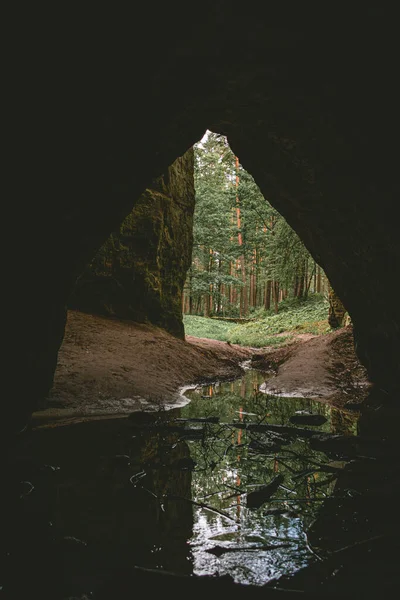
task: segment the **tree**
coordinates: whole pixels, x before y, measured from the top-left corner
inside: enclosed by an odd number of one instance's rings
[[[239,158],[233,154],[225,137],[208,131],[202,141],[195,145],[195,176],[196,204],[194,218],[194,244],[192,260],[185,287],[184,310],[195,314],[247,317],[248,312],[264,306],[269,311],[272,300],[275,312],[279,310],[279,302],[290,295],[306,299],[313,283],[313,292],[322,291],[325,276],[295,232],[263,196],[252,176],[240,164]]]

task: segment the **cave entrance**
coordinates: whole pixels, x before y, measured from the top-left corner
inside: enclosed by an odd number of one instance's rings
[[[309,307],[315,306],[315,319],[321,332],[329,327],[326,323],[331,287],[325,273],[281,214],[265,199],[252,175],[245,169],[230,147],[226,136],[207,130],[202,138],[194,147],[195,208],[194,213],[192,258],[183,290],[182,307],[186,332],[201,337],[211,337],[213,328],[218,339],[222,339],[216,323],[214,328],[204,320],[202,329],[199,317],[218,319],[232,325],[251,322],[263,316],[277,314],[292,308],[297,309],[309,300]],[[255,345],[263,344],[259,335]],[[300,312],[298,316],[300,326],[303,320]],[[282,333],[282,323],[276,332]]]
[[[292,301],[319,300],[321,310],[335,306],[335,321],[328,320],[331,326],[343,325],[345,310],[339,300],[331,301],[332,289],[324,272],[293,229],[262,193],[254,178],[242,165],[240,159],[232,150],[225,135],[207,130],[201,140],[175,161],[163,174],[148,185],[118,229],[112,233],[95,255],[78,280],[69,302],[70,308],[154,324],[181,338],[185,335],[182,314],[187,325],[187,316],[200,316],[245,321],[265,312],[278,313]]]

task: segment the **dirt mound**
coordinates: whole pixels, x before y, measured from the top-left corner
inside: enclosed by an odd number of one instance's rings
[[[262,387],[263,392],[286,397],[309,397],[328,402],[339,407],[346,406],[356,408],[361,401],[366,397],[370,386],[366,371],[355,356],[352,331],[352,327],[346,327],[326,335],[314,337],[310,339],[298,340],[293,347],[289,347],[285,354],[283,348],[280,355],[265,356],[265,361],[271,360],[271,366],[275,368],[276,375],[267,381]]]

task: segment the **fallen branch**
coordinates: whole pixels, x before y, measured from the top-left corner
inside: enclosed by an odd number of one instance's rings
[[[228,427],[258,432],[274,432],[296,438],[297,437],[310,438],[319,435],[319,431],[302,428],[285,426],[281,425],[267,424],[243,423],[221,423],[221,425]],[[326,434],[332,438],[337,437],[333,434]]]
[[[217,416],[209,416],[211,417],[190,418],[177,418],[176,417],[175,422],[183,422],[181,423],[190,422],[213,423],[219,423],[220,418]]]
[[[169,499],[176,499],[183,500],[201,508],[205,509],[220,515],[236,523],[236,519],[233,518],[225,512],[201,502],[197,502],[195,501],[181,496],[173,495],[168,494],[167,497]]]
[[[283,475],[279,474],[267,485],[253,492],[247,494],[246,504],[248,508],[259,508],[263,504],[268,501],[271,497],[277,490],[284,480]]]
[[[212,548],[206,549],[206,552],[210,553],[218,557],[225,553],[231,552],[250,551],[268,551],[273,550],[279,548],[287,548],[291,547],[291,543],[282,543],[284,544],[268,545],[261,546],[253,547],[255,546],[247,547],[230,547],[216,546]]]

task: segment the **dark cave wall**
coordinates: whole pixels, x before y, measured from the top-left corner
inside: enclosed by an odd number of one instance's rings
[[[63,330],[66,303],[76,281],[96,251],[117,228],[152,181],[203,136],[206,127],[225,134],[244,167],[253,174],[263,193],[299,234],[326,273],[353,320],[358,352],[374,381],[385,389],[397,387],[400,368],[400,319],[398,311],[400,244],[397,229],[399,120],[397,78],[399,46],[395,15],[386,9],[325,13],[300,6],[290,9],[271,7],[266,19],[252,6],[242,6],[238,13],[229,2],[204,2],[192,16],[183,4],[138,7],[133,20],[120,14],[92,15],[90,27],[75,18],[69,23],[66,15],[50,30],[37,19],[26,29],[20,26],[13,41],[15,64],[7,90],[6,171],[12,183],[6,206],[15,207],[15,216],[4,223],[18,222],[18,245],[11,244],[6,315],[14,327],[7,340],[7,381],[15,392],[3,402],[5,430],[17,429],[50,387]],[[21,269],[28,256],[34,259],[32,268]]]
[[[182,316],[182,292],[187,270],[190,266],[193,241],[193,216],[195,200],[194,179],[194,151],[190,149],[167,169],[166,173],[154,180],[135,203],[134,207],[117,231],[108,238],[84,272],[78,279],[68,303],[70,308],[131,319],[138,322],[149,322],[165,329],[172,334],[183,339],[184,331]]]
[[[278,107],[268,96],[262,103],[265,109],[268,105],[267,118],[253,122],[254,107],[239,108],[241,128],[237,127],[227,117],[224,123],[214,125],[226,133],[234,151],[255,178],[263,193],[298,233],[317,262],[322,266],[353,322],[356,348],[358,355],[368,370],[371,379],[387,391],[397,386],[395,373],[400,373],[400,335],[399,318],[394,297],[387,293],[386,282],[393,282],[395,295],[399,288],[398,279],[400,260],[399,245],[396,239],[395,210],[397,185],[393,183],[383,160],[384,150],[377,140],[371,115],[360,123],[361,108],[348,128],[360,127],[359,139],[348,139],[343,123],[338,121],[338,110],[330,116],[328,123],[322,118],[315,100],[310,93],[300,103],[296,97],[281,99]],[[371,165],[371,156],[379,146],[382,154]],[[350,89],[356,96],[358,90],[353,87],[348,90],[351,99]],[[366,141],[364,128],[372,136]]]

